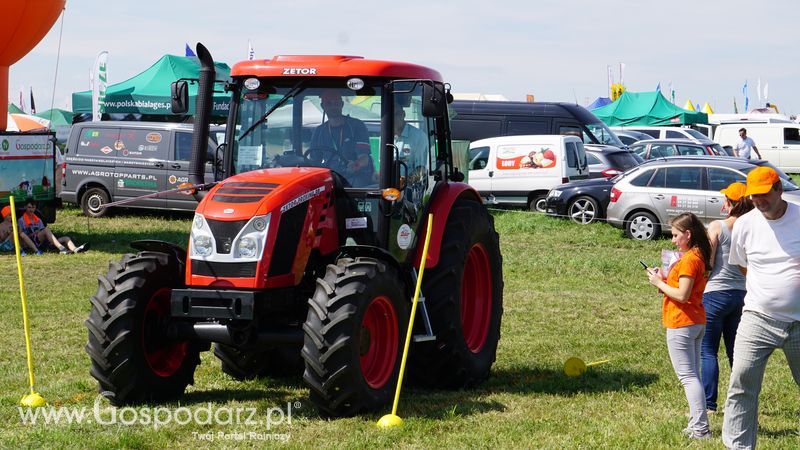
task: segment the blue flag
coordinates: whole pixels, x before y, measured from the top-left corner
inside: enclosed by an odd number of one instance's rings
[[[745,114],[749,109],[748,87],[748,85],[747,80],[746,79],[742,89],[742,90],[744,97],[744,102],[745,106],[744,110]]]
[[[187,42],[185,45],[185,56],[188,57],[196,57],[196,55],[189,46]]]

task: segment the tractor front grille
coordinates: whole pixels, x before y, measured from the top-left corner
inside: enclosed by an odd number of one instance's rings
[[[216,244],[217,253],[222,254],[230,254],[233,242],[236,236],[246,224],[248,220],[232,221],[223,221],[208,219],[206,221],[213,234]]]
[[[223,278],[251,278],[255,276],[257,262],[226,263],[218,262],[213,262],[198,260],[192,260],[192,274],[195,275],[216,277]]]

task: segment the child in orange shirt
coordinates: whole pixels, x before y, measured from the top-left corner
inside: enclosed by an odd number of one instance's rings
[[[686,212],[679,215],[671,221],[672,242],[684,254],[671,268],[666,279],[660,268],[648,269],[649,282],[655,286],[664,294],[662,312],[662,322],[666,329],[668,350],[673,367],[684,389],[690,408],[690,416],[687,428],[682,432],[690,438],[711,438],[709,427],[704,389],[700,377],[700,366],[701,345],[705,329],[706,318],[702,298],[710,269],[711,246],[704,225],[694,214]]]

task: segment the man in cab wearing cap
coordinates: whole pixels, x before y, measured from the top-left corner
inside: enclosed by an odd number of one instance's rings
[[[722,438],[726,447],[735,449],[756,447],[758,420],[758,399],[768,359],[775,349],[781,348],[785,354],[795,382],[800,386],[800,226],[800,206],[785,201],[782,197],[783,190],[780,178],[776,171],[768,167],[758,167],[748,174],[745,195],[750,196],[755,208],[738,219],[733,226],[729,262],[741,267],[746,276],[746,291],[743,312],[736,336],[731,377],[724,417]]]

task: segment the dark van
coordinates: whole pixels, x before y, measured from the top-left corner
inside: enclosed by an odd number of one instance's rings
[[[576,104],[556,102],[525,102],[456,100],[451,103],[451,136],[453,140],[472,141],[494,137],[516,135],[575,135],[582,138],[585,144],[607,145],[624,148],[624,145],[604,123],[588,110]]]
[[[84,122],[73,125],[67,144],[63,172],[61,199],[80,205],[86,215],[93,217],[103,216],[107,210],[100,205],[110,202],[177,188],[182,183],[187,181],[193,128],[192,124],[111,121],[101,122]],[[193,211],[198,204],[193,196],[178,192],[136,200],[124,206],[131,207]],[[215,140],[218,133],[212,132],[209,138],[206,168],[206,181],[211,182],[214,178],[211,162],[217,145]]]

